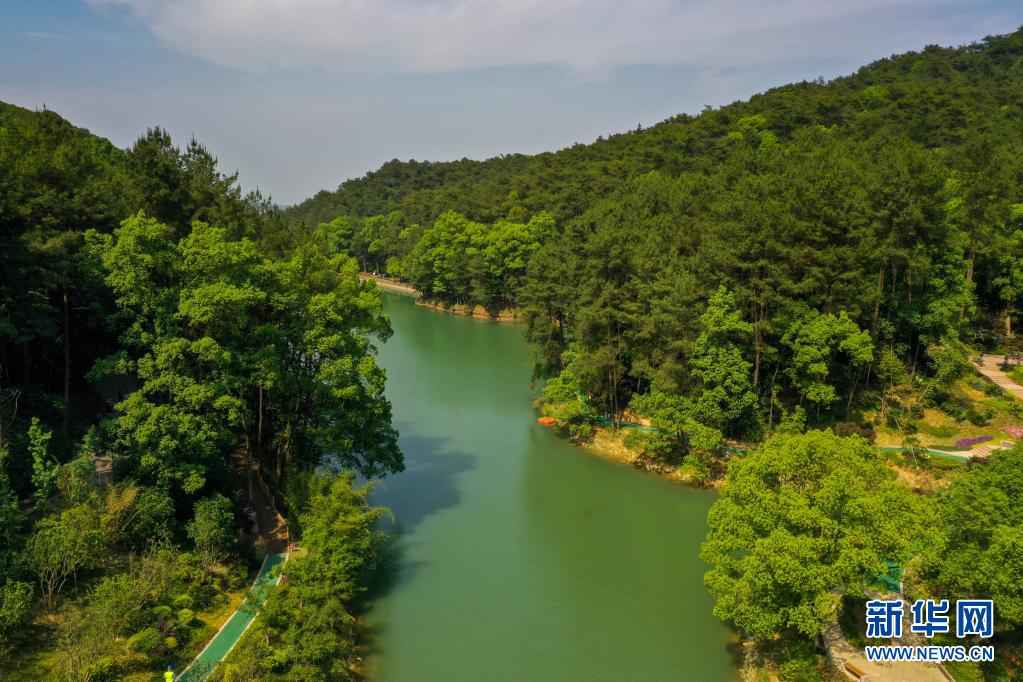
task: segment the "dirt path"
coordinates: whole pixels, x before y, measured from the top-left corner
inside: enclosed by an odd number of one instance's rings
[[[411,296],[415,298],[420,298],[421,294],[414,288],[404,283],[388,278],[375,275],[362,271],[359,275],[360,279],[372,281],[376,283],[378,287],[384,290]]]
[[[269,554],[286,552],[289,541],[287,523],[274,505],[272,497],[255,464],[250,472],[246,470],[247,464],[244,454],[240,451],[233,454],[232,463],[236,476],[238,487],[242,492],[246,505],[246,515],[256,527],[249,529],[251,535],[255,536]]]
[[[837,622],[826,628],[822,635],[829,656],[839,670],[849,679],[864,682],[949,682],[949,679],[938,664],[912,662],[884,663],[869,662],[866,658],[863,649],[853,647],[842,635],[840,627]]]
[[[1011,395],[1020,400],[1023,400],[1023,387],[1012,379],[1006,372],[1002,370],[1002,365],[1005,361],[1004,356],[990,355],[984,355],[981,363],[975,365],[978,372],[988,378],[994,383]]]

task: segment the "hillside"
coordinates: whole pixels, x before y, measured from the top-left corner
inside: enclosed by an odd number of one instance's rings
[[[552,153],[449,163],[393,162],[290,209],[287,215],[359,259],[362,268],[405,280],[433,305],[461,309],[516,310],[534,347],[536,376],[545,380],[538,407],[546,422],[569,437],[639,466],[698,484],[722,484],[701,556],[712,567],[704,577],[719,617],[761,643],[765,659],[780,658],[781,679],[818,679],[813,642],[838,612],[847,637],[861,637],[863,594],[891,557],[900,557],[907,595],[985,595],[999,603],[999,662],[956,666],[957,679],[1004,679],[1017,673],[1020,609],[1019,521],[1010,511],[1019,492],[1020,448],[990,455],[1023,434],[1023,404],[973,372],[978,351],[1019,349],[1023,300],[1023,30],[956,48],[931,47],[876,62],[847,77],[775,88],[750,100]],[[960,461],[936,460],[923,446],[959,450]],[[980,516],[968,511],[985,498],[1007,501]],[[861,564],[864,537],[874,543],[875,557]],[[893,447],[883,458],[870,444]],[[625,420],[648,428],[617,428]]]
[[[1016,347],[1023,290],[1023,30],[958,48],[931,47],[876,62],[845,78],[786,86],[698,116],[678,116],[657,126],[546,154],[449,163],[394,162],[288,210],[288,216],[320,231],[360,260],[363,268],[404,279],[435,303],[501,310],[517,307],[537,352],[537,374],[551,377],[549,402],[571,404],[553,409],[583,437],[595,420],[617,420],[627,407],[662,416],[675,438],[649,447],[658,459],[674,462],[700,451],[714,452],[721,436],[758,439],[785,415],[818,426],[848,421],[854,429],[889,429],[910,438],[924,408],[940,408],[963,421],[970,401],[956,391],[970,348]]]
[[[994,130],[1000,120],[1019,116],[1023,42],[1023,31],[958,48],[934,46],[874,62],[851,75],[826,82],[803,82],[776,88],[749,99],[693,116],[679,115],[646,129],[611,136],[557,151],[530,156],[508,155],[483,161],[463,160],[451,162],[391,161],[361,178],[345,181],[334,192],[322,191],[286,211],[290,217],[311,226],[339,215],[368,216],[400,209],[411,222],[429,223],[448,208],[487,223],[507,214],[509,207],[521,206],[529,212],[550,211],[559,222],[578,215],[599,198],[619,188],[629,179],[654,170],[670,175],[709,169],[733,152],[729,137],[745,118],[764,116],[763,130],[786,142],[798,131],[818,125],[838,127],[844,137],[861,140],[899,135],[927,148],[955,146],[979,130]]]

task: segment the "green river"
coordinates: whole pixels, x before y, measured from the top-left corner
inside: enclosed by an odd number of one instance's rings
[[[409,297],[384,296],[395,334],[379,351],[408,469],[377,484],[373,500],[394,510],[397,540],[366,619],[372,636],[368,666],[375,682],[710,682],[735,679],[735,664],[728,650],[729,632],[711,613],[711,601],[702,583],[703,566],[697,556],[713,494],[679,486],[587,454],[535,423],[529,352],[520,328],[447,315],[416,307]]]

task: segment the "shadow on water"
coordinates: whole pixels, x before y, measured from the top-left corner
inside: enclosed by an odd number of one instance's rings
[[[399,535],[387,535],[379,551],[378,563],[370,575],[365,592],[353,606],[353,610],[361,620],[360,634],[361,640],[360,647],[363,656],[370,657],[381,652],[380,642],[386,629],[386,624],[368,622],[365,617],[376,601],[385,597],[400,586],[404,582],[409,580],[421,569],[427,566],[429,562],[418,560],[413,560],[407,557]]]
[[[417,526],[434,513],[457,506],[461,498],[456,479],[476,466],[476,458],[470,454],[452,449],[449,439],[412,434],[401,436],[400,444],[405,457],[405,471],[377,482],[373,494],[373,503],[388,507],[394,514],[394,526],[385,530],[397,534],[411,533]],[[406,425],[399,425],[399,432],[407,433],[411,429]]]
[[[418,571],[427,565],[425,561],[409,559],[407,539],[420,524],[433,514],[457,506],[461,499],[456,478],[476,467],[476,457],[450,448],[448,439],[415,435],[402,435],[401,446],[406,458],[405,471],[374,483],[372,503],[389,508],[392,513],[381,522],[381,529],[387,536],[380,550],[377,566],[357,607],[359,614],[365,614],[375,601],[385,597],[397,588],[414,577]],[[380,628],[367,626],[364,631],[367,653],[375,653]],[[399,427],[400,432],[407,432],[412,429]]]

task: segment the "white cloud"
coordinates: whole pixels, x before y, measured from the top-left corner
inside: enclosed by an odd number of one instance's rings
[[[554,64],[597,70],[628,64],[712,63],[722,67],[788,58],[861,49],[863,42],[890,28],[884,24],[884,15],[915,8],[928,15],[949,0],[564,0],[87,0],[91,5],[128,9],[142,20],[159,39],[182,51],[222,65],[253,70],[315,66],[332,71],[382,67],[404,71],[436,72],[509,65]]]

